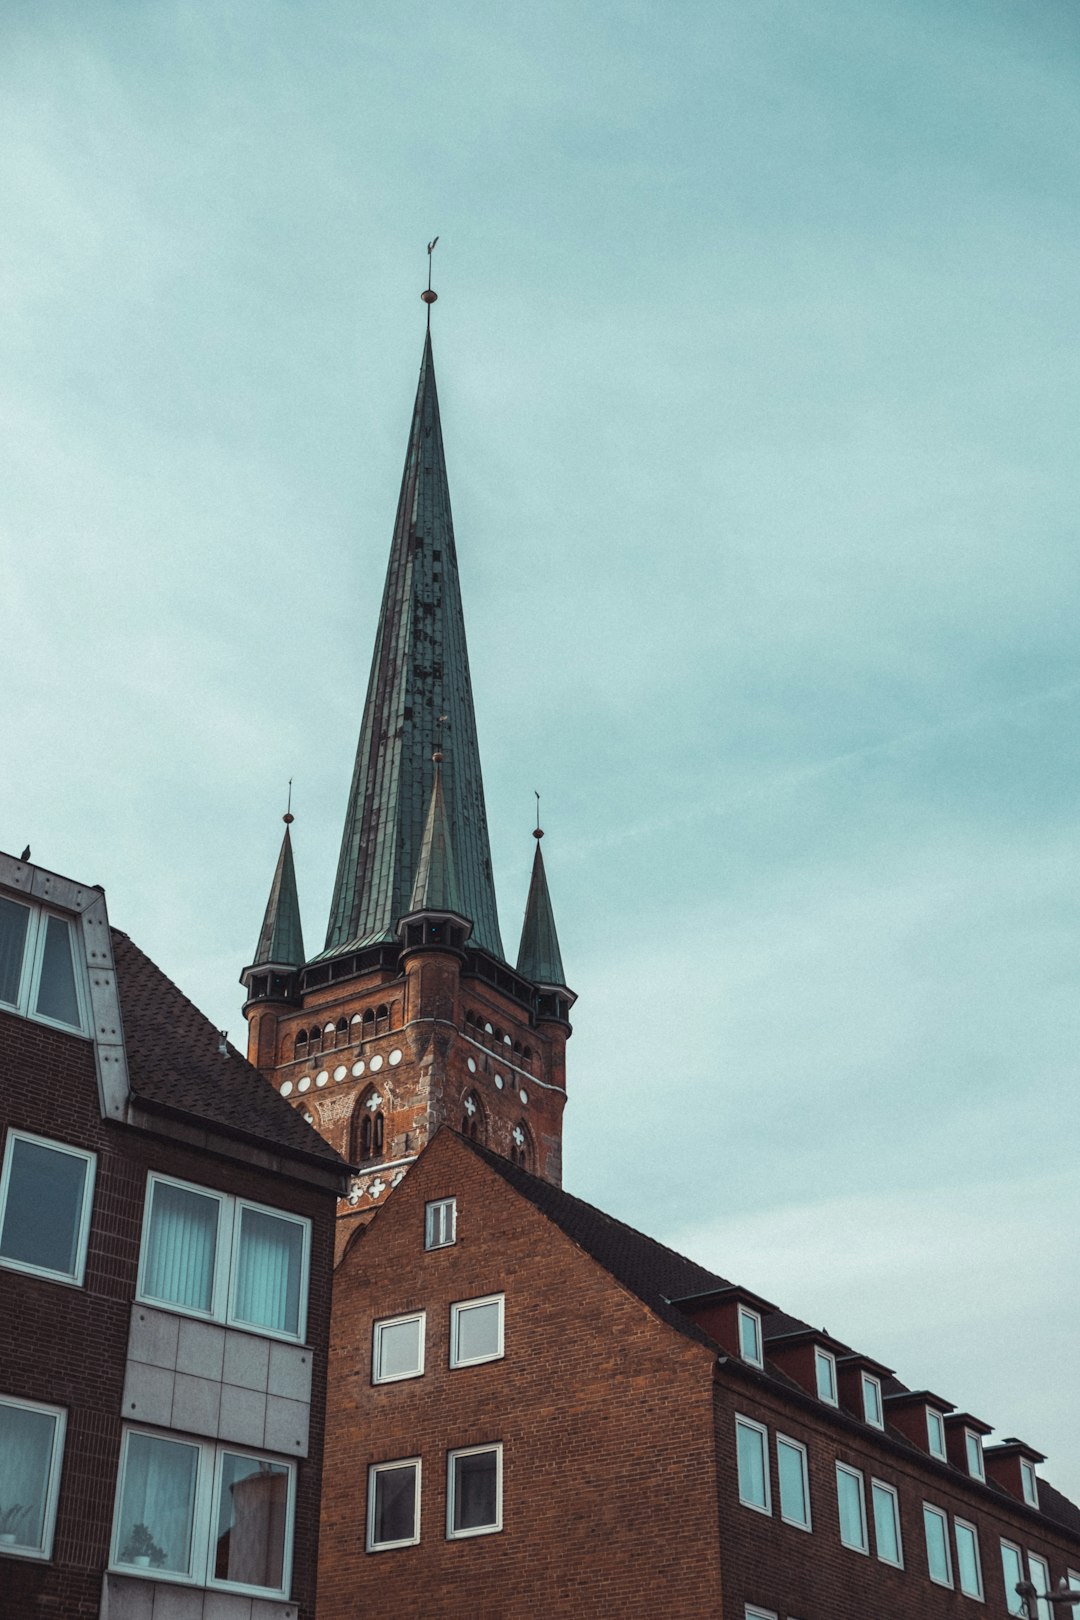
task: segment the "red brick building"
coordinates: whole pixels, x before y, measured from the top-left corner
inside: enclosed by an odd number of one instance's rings
[[[987,1446],[988,1425],[930,1391],[909,1389],[885,1367],[494,1154],[443,1130],[371,1223],[351,1241],[335,1277],[319,1603],[319,1620],[354,1620],[391,1601],[397,1612],[433,1620],[518,1620],[535,1614],[619,1619],[646,1615],[733,1620],[930,1620],[1022,1612],[1014,1587],[1029,1574],[1041,1593],[1064,1579],[1080,1590],[1080,1512],[1035,1472],[1041,1456],[1017,1440]]]
[[[4,1620],[106,1616],[111,1620],[313,1620],[335,1208],[347,1174],[337,1154],[280,1099],[127,936],[110,929],[103,892],[0,854],[0,1613]]]

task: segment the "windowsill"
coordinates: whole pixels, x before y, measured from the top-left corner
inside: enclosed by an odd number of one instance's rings
[[[771,1518],[772,1514],[771,1506],[764,1505],[746,1500],[740,1497],[739,1502],[741,1506],[747,1509]]]
[[[59,1033],[65,1034],[93,1043],[93,1034],[85,1029],[22,1010],[9,1003],[0,1003],[0,1013],[5,1013],[13,1017]]]
[[[790,1527],[798,1529],[808,1534],[812,1534],[812,1525],[807,1523],[790,1518],[781,1513],[779,1516],[782,1523]]]
[[[136,1294],[134,1304],[175,1316],[183,1320],[197,1321],[226,1331],[242,1333],[258,1339],[267,1339],[303,1349],[311,1349],[304,1337],[286,1333],[272,1328],[252,1325],[246,1322],[231,1320],[191,1308],[185,1308],[173,1302]]]
[[[841,1545],[848,1551],[858,1553],[859,1555],[869,1557],[869,1546],[858,1546],[841,1541]]]
[[[6,1544],[0,1541],[0,1556],[6,1556],[32,1560],[38,1562],[49,1562],[51,1558],[51,1549],[47,1552],[42,1550],[22,1547],[16,1544]]]
[[[107,1573],[110,1580],[119,1579],[156,1582],[189,1591],[235,1597],[241,1600],[258,1599],[265,1603],[279,1604],[282,1608],[282,1620],[286,1620],[297,1615],[296,1605],[280,1591],[238,1584],[215,1583],[202,1586],[189,1575],[179,1575],[160,1568],[145,1568],[126,1565],[109,1565]]]
[[[82,1289],[85,1285],[85,1279],[57,1273],[4,1257],[0,1255],[0,1269],[36,1278],[50,1283],[77,1289]]]

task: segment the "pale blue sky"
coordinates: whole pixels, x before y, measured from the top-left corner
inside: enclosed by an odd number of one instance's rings
[[[1080,15],[1072,1],[856,0],[547,4],[9,0],[0,13],[0,344],[3,757],[0,845],[107,888],[111,915],[242,1045],[238,973],[252,952],[279,837],[286,778],[295,777],[296,853],[309,949],[323,933],[420,352],[425,243],[436,231],[436,351],[504,934],[516,942],[528,875],[533,787],[544,792],[545,851],[576,1008],[567,1123],[567,1185],[1050,1453],[1047,1475],[1080,1496],[1075,1264],[1080,945],[1076,420]]]

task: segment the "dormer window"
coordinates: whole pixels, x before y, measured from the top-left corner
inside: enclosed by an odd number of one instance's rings
[[[50,911],[0,895],[0,1006],[26,1017],[83,1034],[87,1029],[85,994],[71,921]]]
[[[879,1378],[864,1372],[861,1376],[861,1383],[864,1418],[867,1423],[876,1428],[883,1429],[884,1425],[881,1386]]]
[[[1038,1487],[1035,1466],[1029,1459],[1020,1458],[1020,1470],[1023,1499],[1029,1505],[1035,1508],[1039,1507]]]
[[[741,1358],[749,1364],[759,1368],[763,1366],[761,1317],[757,1312],[740,1304],[738,1308],[738,1328],[739,1350]]]
[[[814,1355],[815,1377],[818,1398],[824,1402],[833,1406],[838,1405],[836,1367],[835,1357],[831,1352],[820,1347],[815,1347]]]
[[[985,1482],[985,1469],[982,1448],[981,1435],[970,1429],[964,1429],[965,1454],[969,1476]]]
[[[944,1423],[942,1415],[938,1410],[932,1407],[926,1407],[928,1450],[930,1455],[944,1462],[947,1458]]]

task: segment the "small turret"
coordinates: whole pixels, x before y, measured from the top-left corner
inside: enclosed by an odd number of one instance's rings
[[[246,1009],[252,1002],[265,1001],[289,1002],[295,996],[297,971],[303,966],[305,958],[290,831],[294,818],[290,810],[283,817],[285,830],[253,962],[240,975],[247,992]]]
[[[538,824],[533,833],[536,842],[534,859],[517,961],[517,972],[532,982],[539,990],[538,1015],[568,1024],[570,1008],[577,997],[567,987],[541,848],[542,830]]]

